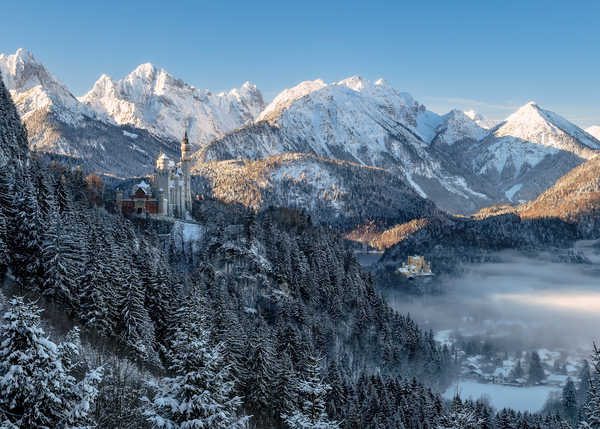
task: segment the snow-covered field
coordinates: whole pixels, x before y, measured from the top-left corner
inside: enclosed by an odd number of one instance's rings
[[[539,411],[543,406],[548,396],[551,392],[559,390],[555,387],[549,386],[539,386],[521,387],[475,382],[477,381],[465,380],[452,385],[444,393],[444,398],[451,399],[458,392],[463,399],[470,398],[476,400],[482,397],[487,398],[492,406],[498,409],[509,407],[519,411],[528,411],[532,412]]]

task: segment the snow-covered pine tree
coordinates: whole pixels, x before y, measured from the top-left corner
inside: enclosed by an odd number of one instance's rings
[[[577,396],[575,385],[570,376],[567,380],[567,382],[563,388],[562,395],[562,404],[564,416],[567,421],[572,425],[576,425],[577,415]]]
[[[244,391],[244,403],[247,409],[253,416],[253,421],[260,425],[267,421],[272,417],[273,413],[271,406],[274,398],[273,393],[273,387],[276,364],[273,353],[273,348],[271,340],[267,335],[265,329],[261,327],[257,327],[253,331],[249,340],[247,352],[245,358],[245,365],[246,370],[243,376]]]
[[[90,234],[88,238],[88,248],[86,254],[84,266],[81,277],[79,279],[79,292],[80,312],[79,316],[87,329],[92,332],[103,337],[110,337],[114,331],[115,321],[110,317],[108,308],[111,301],[107,276],[98,235],[97,227],[92,226]]]
[[[145,292],[145,302],[150,316],[155,325],[157,340],[162,341],[165,339],[168,328],[168,322],[167,318],[173,299],[173,289],[169,281],[167,264],[162,255],[150,246],[146,242],[142,242],[140,246],[141,255],[138,259],[139,265],[140,276]]]
[[[70,214],[73,208],[72,197],[71,192],[66,182],[65,176],[61,176],[57,182],[55,188],[56,198],[58,210],[60,214]]]
[[[517,362],[511,371],[510,376],[514,379],[516,380],[521,378],[524,376],[524,372],[521,363],[521,359],[519,358],[518,357]]]
[[[49,428],[90,426],[93,422],[89,411],[97,393],[97,386],[101,377],[101,369],[87,373],[81,382],[77,383],[74,377],[69,374],[69,362],[73,361],[63,352],[76,350],[77,345],[57,345],[48,339],[40,325],[40,310],[34,305],[26,302],[19,296],[9,302],[0,327],[0,428]]]
[[[130,260],[123,265],[128,268],[123,273],[123,277],[119,285],[118,307],[120,310],[119,331],[121,340],[124,346],[133,352],[133,357],[151,365],[160,366],[159,358],[156,350],[154,325],[145,306],[145,291],[139,279],[139,274],[136,269],[137,264]]]
[[[50,216],[43,241],[41,258],[42,262],[41,267],[41,290],[43,295],[72,310],[74,309],[74,304],[77,298],[74,295],[75,286],[74,282],[76,274],[74,267],[73,257],[65,243],[68,238],[64,230],[64,223],[57,212],[53,211]]]
[[[594,343],[592,358],[592,373],[590,381],[588,397],[584,410],[585,419],[581,424],[582,428],[600,429],[600,348]]]
[[[278,369],[274,379],[274,390],[277,394],[272,405],[272,408],[281,415],[289,413],[293,411],[294,405],[297,401],[297,393],[295,389],[294,382],[296,380],[297,376],[290,358],[287,352],[284,352],[278,355]]]
[[[22,174],[16,187],[15,204],[15,214],[12,219],[11,232],[11,243],[10,247],[12,251],[12,270],[15,275],[22,291],[29,291],[39,285],[39,278],[41,247],[42,240],[41,233],[41,220],[36,198],[34,194],[29,176]]]
[[[311,354],[308,359],[301,375],[294,383],[298,398],[295,408],[289,412],[282,415],[282,418],[288,427],[292,429],[338,429],[340,426],[339,422],[330,420],[326,412],[326,396],[331,387],[322,381],[320,372],[321,370],[319,358]]]
[[[5,277],[9,267],[11,259],[10,254],[7,243],[7,226],[6,228],[7,219],[0,212],[0,287],[4,284]]]
[[[536,384],[542,381],[545,377],[545,373],[543,368],[541,362],[539,355],[536,351],[532,351],[529,358],[529,367],[528,382],[531,384]]]
[[[170,377],[164,377],[155,385],[156,393],[152,399],[146,400],[145,415],[155,428],[172,429],[176,428],[197,429],[212,428],[216,429],[225,428],[246,428],[248,418],[240,415],[241,399],[234,395],[234,382],[221,353],[221,344],[211,345],[209,340],[210,336],[204,317],[203,306],[199,294],[192,293],[183,309],[179,313],[182,322],[176,331],[171,342],[171,349],[168,356]]]
[[[40,214],[42,218],[46,219],[49,217],[52,210],[56,209],[54,195],[53,177],[48,172],[46,167],[42,163],[38,161],[33,172],[34,175],[33,180],[35,188],[38,205],[40,210]]]
[[[463,403],[458,396],[454,398],[450,412],[442,417],[437,429],[479,429],[481,426],[481,419],[478,418],[475,410],[471,403],[467,402]]]

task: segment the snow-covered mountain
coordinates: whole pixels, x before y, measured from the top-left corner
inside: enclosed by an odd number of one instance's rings
[[[225,93],[213,95],[208,91],[197,90],[149,64],[141,65],[123,80],[116,83],[104,74],[89,93],[78,99],[29,52],[20,48],[14,55],[0,55],[0,72],[28,132],[30,148],[36,151],[71,158],[75,164],[81,164],[93,171],[120,176],[139,175],[149,173],[160,150],[174,157],[178,156],[180,138],[186,129],[196,147],[252,120],[260,113],[264,106],[260,92],[249,83]]]
[[[491,202],[462,176],[451,172],[427,149],[431,142],[441,133],[445,135],[448,143],[453,143],[454,136],[459,134],[453,118],[430,112],[406,93],[399,92],[380,79],[373,83],[356,76],[338,82],[327,84],[320,80],[302,83],[279,94],[257,119],[255,123],[230,133],[208,145],[197,153],[196,157],[199,162],[232,159],[262,159],[285,153],[310,153],[324,158],[344,160],[363,165],[381,167],[405,178],[421,196],[428,196],[442,207],[452,210],[469,210]],[[477,138],[482,131],[471,119],[463,115],[462,121],[474,123],[463,127],[465,135],[474,129]]]
[[[586,132],[594,137],[598,140],[600,140],[600,126],[592,126],[590,127],[585,129]]]
[[[468,153],[456,154],[465,162],[469,162],[473,174],[486,179],[490,183],[496,184],[500,199],[504,193],[506,200],[515,202],[534,199],[568,171],[596,155],[600,149],[600,142],[582,129],[553,112],[541,108],[533,101],[523,106],[494,128],[477,144],[471,147]]]
[[[455,109],[441,117],[441,121],[436,129],[437,133],[433,139],[433,143],[451,145],[459,141],[467,139],[476,141],[481,139],[487,135],[489,131],[480,125],[481,121],[476,120],[465,112]],[[473,117],[478,117],[472,110]]]
[[[260,91],[253,85],[246,81],[240,88],[217,94],[195,88],[172,76],[163,69],[159,69],[151,64],[147,63],[139,66],[125,78],[116,82],[106,75],[101,76],[90,91],[78,100],[95,111],[99,117],[110,120],[119,125],[128,125],[147,130],[153,134],[171,140],[179,140],[186,130],[191,143],[197,148],[229,131],[252,122],[265,107]]]
[[[83,118],[83,116],[93,114],[90,110],[80,104],[67,88],[45,69],[43,65],[34,58],[32,54],[23,49],[19,49],[15,54],[11,55],[0,54],[0,68],[5,84],[17,106],[23,120],[41,110],[49,110],[59,115],[61,120],[71,123],[75,123]]]
[[[476,124],[485,129],[490,129],[497,125],[498,121],[492,120],[485,117],[481,114],[472,109],[464,111],[464,114],[474,121]]]
[[[216,94],[188,85],[150,64],[143,64],[119,82],[103,74],[89,93],[78,99],[38,61],[28,52],[21,49],[12,55],[0,55],[0,71],[28,132],[30,147],[35,150],[69,157],[93,171],[121,176],[142,175],[150,172],[160,150],[174,157],[178,156],[180,135],[187,130],[191,140],[199,149],[195,156],[197,163],[237,159],[260,160],[283,154],[300,153],[367,166],[382,168],[406,181],[420,196],[429,198],[442,208],[459,213],[469,213],[498,202],[516,202],[534,199],[568,171],[594,156],[600,151],[599,127],[592,127],[585,131],[556,114],[529,102],[498,125],[474,111],[453,110],[443,116],[429,111],[408,93],[397,91],[381,79],[373,82],[354,76],[338,82],[306,81],[283,91],[265,108],[260,91],[248,82],[238,89]]]
[[[156,156],[161,150],[176,156],[178,147],[176,143],[155,137],[146,131],[129,126],[120,126],[104,121],[98,120],[95,113],[89,107],[82,103],[29,52],[19,49],[14,55],[0,55],[0,72],[27,130],[30,148],[36,151],[69,158],[76,164],[81,164],[93,171],[121,176],[137,175],[146,173],[152,168]]]

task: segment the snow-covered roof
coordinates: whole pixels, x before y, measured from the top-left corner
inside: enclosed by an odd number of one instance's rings
[[[139,184],[135,185],[134,190],[133,188],[133,193],[137,192],[138,189],[142,189],[143,192],[148,195],[151,195],[151,187],[149,184],[142,180]]]

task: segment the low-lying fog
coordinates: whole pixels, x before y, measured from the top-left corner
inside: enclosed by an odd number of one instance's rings
[[[503,263],[480,264],[471,266],[468,274],[461,278],[449,280],[443,285],[447,292],[440,296],[408,297],[391,292],[388,297],[391,304],[402,313],[408,313],[425,328],[435,330],[459,329],[464,335],[480,335],[501,340],[508,350],[518,350],[539,348],[576,350],[581,349],[590,350],[593,341],[600,341],[600,279],[598,266],[587,264],[571,264],[548,262],[543,259],[529,258],[506,252],[501,254]]]

